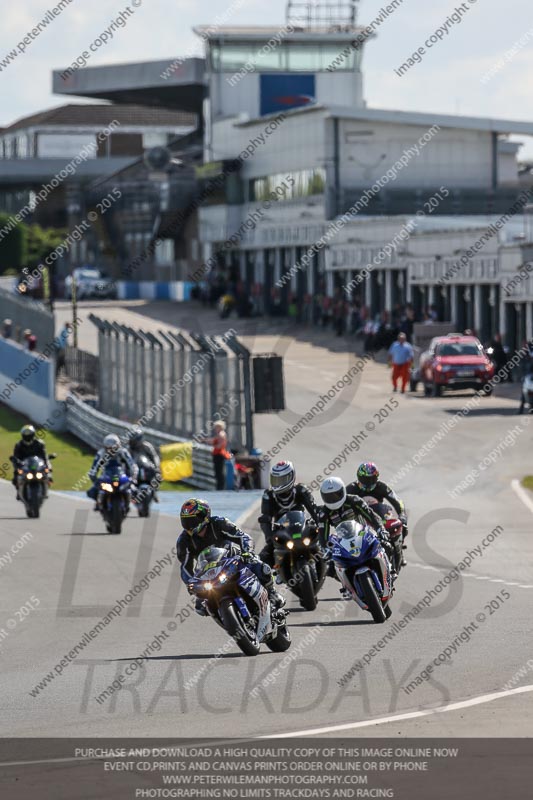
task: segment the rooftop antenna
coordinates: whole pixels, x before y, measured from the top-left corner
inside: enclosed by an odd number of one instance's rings
[[[286,14],[287,25],[307,29],[351,30],[356,26],[357,16],[357,5],[360,0],[309,0],[305,2],[301,0],[288,0]]]

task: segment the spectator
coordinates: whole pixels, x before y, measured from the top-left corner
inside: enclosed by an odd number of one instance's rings
[[[410,376],[410,370],[414,360],[414,352],[412,347],[407,341],[405,333],[399,333],[397,341],[392,344],[389,350],[389,366],[392,365],[392,374],[393,392],[397,392],[397,386],[399,379],[401,382],[401,392],[404,393]]]
[[[26,344],[28,351],[35,351],[37,346],[37,340],[36,336],[32,333],[30,329],[26,329],[23,334]]]
[[[226,486],[226,461],[231,458],[231,454],[228,450],[228,440],[225,428],[225,422],[218,420],[213,423],[213,436],[204,441],[212,446],[212,454],[216,480],[216,486],[217,490],[224,490]]]
[[[69,324],[65,323],[54,342],[56,349],[56,377],[58,376],[61,369],[65,370],[66,347],[68,343],[68,338],[70,334],[71,327]]]
[[[12,320],[7,318],[3,320],[2,333],[3,338],[8,339],[12,338]]]

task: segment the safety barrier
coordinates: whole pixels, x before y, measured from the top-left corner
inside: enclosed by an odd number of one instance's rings
[[[29,420],[51,429],[61,430],[63,425],[63,407],[55,398],[55,363],[36,352],[29,352],[20,345],[10,340],[0,338],[0,400],[14,410],[27,416]]]
[[[90,446],[96,451],[101,447],[104,436],[111,433],[119,436],[122,442],[126,443],[132,425],[102,413],[70,394],[67,398],[66,405],[67,409],[66,418],[67,430]],[[216,485],[213,464],[210,448],[201,444],[193,443],[193,475],[189,478],[183,479],[183,482],[195,487],[207,490],[216,490]],[[179,437],[166,434],[150,428],[144,428],[147,439],[156,447],[166,444],[188,441]]]

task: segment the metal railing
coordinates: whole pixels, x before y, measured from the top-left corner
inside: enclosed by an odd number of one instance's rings
[[[250,451],[253,447],[252,386],[251,381],[251,354],[237,339],[232,328],[222,336],[211,337],[189,332],[158,331],[157,336],[152,333],[109,322],[92,315],[90,319],[99,330],[99,407],[102,412],[144,426],[150,424],[162,431],[188,439],[196,439],[210,435],[213,419],[220,419],[225,422],[230,446],[236,449],[245,447]]]
[[[82,385],[94,394],[98,394],[99,384],[99,373],[98,358],[96,355],[74,347],[68,346],[65,349],[65,359],[64,370],[66,375],[73,380]]]
[[[68,431],[91,447],[96,451],[101,447],[104,436],[111,433],[119,436],[122,441],[126,446],[131,425],[98,411],[88,404],[81,401],[75,395],[69,394],[66,404],[66,423]],[[216,484],[212,456],[209,447],[193,442],[193,476],[181,480],[186,484],[206,490],[216,490]],[[185,439],[160,432],[151,428],[144,428],[146,437],[157,449],[162,445],[185,441]]]

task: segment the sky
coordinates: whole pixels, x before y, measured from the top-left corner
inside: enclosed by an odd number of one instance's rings
[[[503,4],[495,0],[438,0],[403,0],[380,26],[377,37],[366,44],[363,62],[366,102],[371,107],[492,117],[533,122],[533,7],[522,0],[508,0]],[[70,4],[13,61],[0,69],[0,125],[5,126],[19,118],[66,102],[63,97],[51,93],[51,73],[53,69],[65,69],[124,11],[127,15],[127,24],[115,31],[111,40],[90,58],[90,66],[168,58],[170,63],[182,54],[202,54],[202,42],[192,31],[192,26],[213,23],[222,18],[226,24],[284,26],[286,0],[128,0],[71,0]],[[0,64],[59,0],[5,0],[0,37]],[[416,63],[401,77],[394,72],[448,19],[448,27],[440,33],[443,38],[425,52],[420,63]],[[388,0],[360,0],[358,20],[363,26],[376,17]],[[527,144],[520,154],[533,160],[533,141],[518,137]],[[464,9],[459,22],[451,24],[450,17],[460,7]]]

